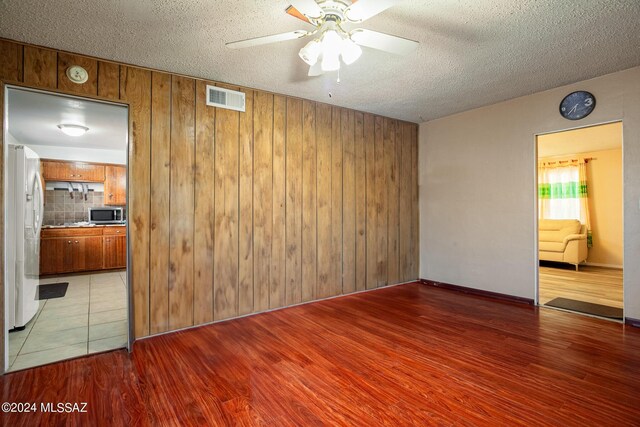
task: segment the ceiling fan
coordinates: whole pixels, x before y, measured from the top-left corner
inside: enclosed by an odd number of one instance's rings
[[[362,22],[401,2],[402,0],[320,0],[290,0],[291,4],[285,12],[316,27],[312,31],[300,30],[226,43],[226,46],[233,49],[250,47],[311,36],[315,37],[299,51],[299,57],[310,66],[308,76],[316,76],[328,71],[340,70],[340,59],[346,66],[356,61],[362,53],[360,45],[400,55],[406,55],[418,47],[418,42],[400,37],[361,28],[347,31],[343,28],[343,24]]]

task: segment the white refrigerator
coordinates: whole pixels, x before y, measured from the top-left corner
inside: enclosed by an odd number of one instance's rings
[[[6,225],[7,239],[6,259],[8,292],[7,317],[8,329],[22,329],[34,316],[38,310],[37,290],[39,281],[40,235],[43,219],[44,195],[40,171],[40,157],[32,150],[25,146],[8,145],[8,204],[7,208],[8,220]]]

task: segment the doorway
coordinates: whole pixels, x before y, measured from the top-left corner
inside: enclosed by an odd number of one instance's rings
[[[127,271],[127,188],[128,106],[119,104],[7,85],[4,91],[4,154],[5,294],[4,371],[14,371],[99,352],[129,347],[129,283]]]
[[[620,321],[624,319],[623,306],[623,221],[622,121],[597,125],[536,136],[537,156],[537,187],[536,196],[538,211],[537,219],[538,241],[538,304],[545,306]]]

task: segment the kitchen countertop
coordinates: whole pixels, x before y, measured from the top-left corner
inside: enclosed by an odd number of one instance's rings
[[[86,228],[109,227],[123,227],[127,225],[125,222],[121,224],[85,224],[81,225],[77,224],[55,225],[43,225],[42,228],[45,229],[71,228]]]

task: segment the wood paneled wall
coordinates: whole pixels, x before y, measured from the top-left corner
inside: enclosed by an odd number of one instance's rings
[[[0,40],[0,80],[42,88],[130,103],[131,131],[129,159],[129,221],[135,337],[163,332],[313,300],[418,279],[417,125],[306,100],[176,75]],[[246,113],[205,106],[206,83],[245,92]],[[86,83],[79,85],[69,82],[64,73],[69,64],[81,64],[91,75]]]

